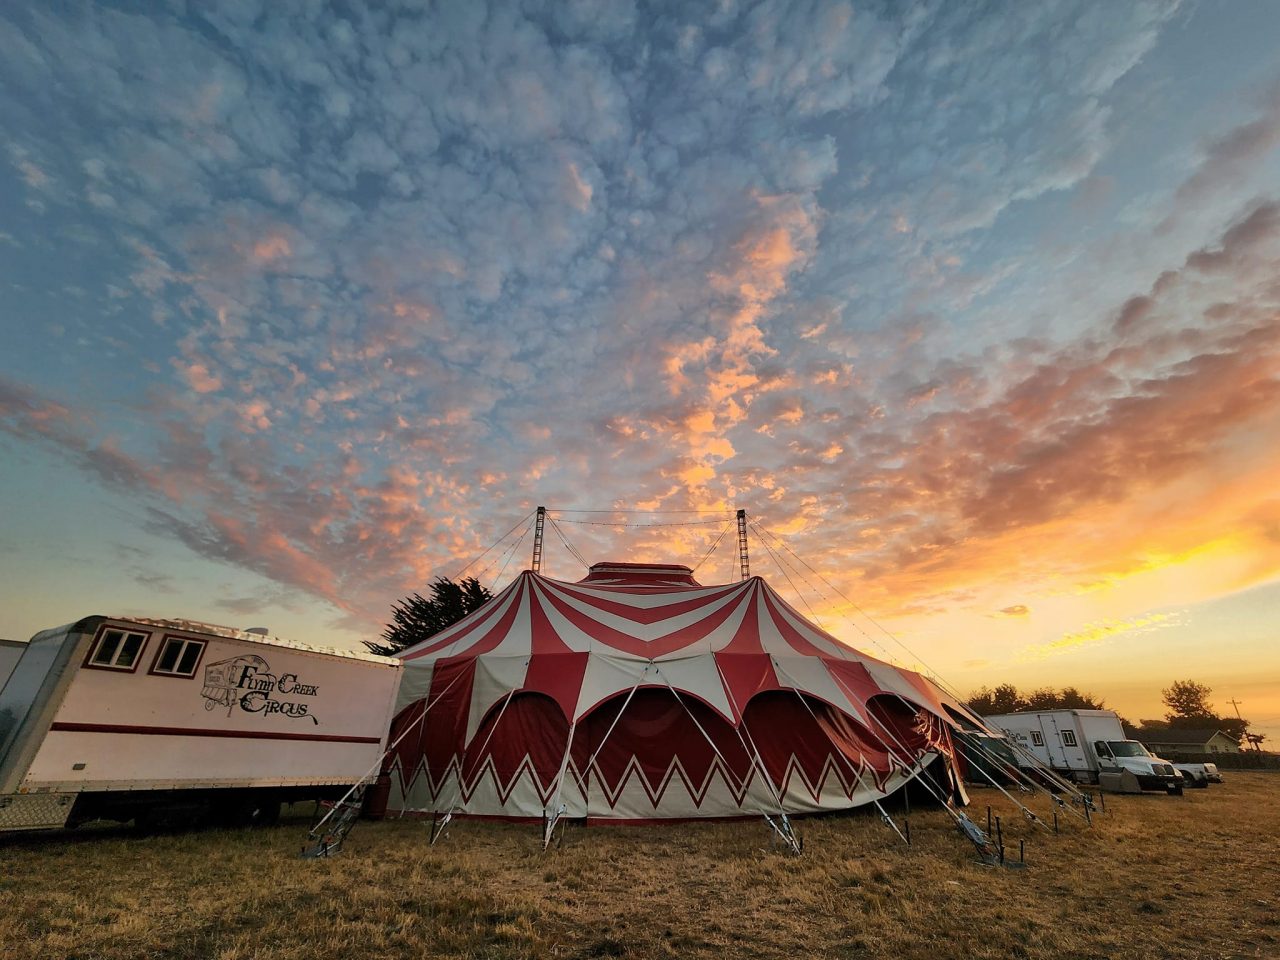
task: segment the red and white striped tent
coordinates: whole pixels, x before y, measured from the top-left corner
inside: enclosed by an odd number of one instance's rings
[[[899,789],[934,759],[953,760],[948,697],[922,676],[861,653],[820,629],[791,607],[761,578],[703,587],[686,566],[600,563],[580,582],[560,581],[526,571],[482,609],[401,655],[405,666],[392,740],[390,810],[530,819],[555,814],[592,820],[635,821],[828,811],[870,803]]]

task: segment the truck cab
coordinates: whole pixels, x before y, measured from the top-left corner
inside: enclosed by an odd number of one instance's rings
[[[1092,745],[1101,770],[1128,770],[1137,777],[1140,787],[1145,790],[1163,789],[1172,794],[1182,794],[1183,778],[1171,763],[1153,755],[1141,743],[1131,740],[1095,740]]]

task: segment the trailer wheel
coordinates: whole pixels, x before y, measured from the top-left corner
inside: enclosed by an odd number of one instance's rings
[[[1169,795],[1181,796],[1184,792],[1183,786],[1180,784],[1170,784],[1167,789]]]

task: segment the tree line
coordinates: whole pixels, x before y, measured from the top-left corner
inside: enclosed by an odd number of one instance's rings
[[[1168,731],[1197,729],[1219,730],[1240,744],[1259,749],[1266,735],[1250,732],[1248,719],[1224,716],[1216,711],[1209,698],[1213,688],[1193,680],[1179,680],[1162,690],[1162,699],[1167,709],[1163,719],[1143,719],[1136,725],[1120,716],[1127,736],[1136,739],[1148,738]],[[1059,709],[1107,709],[1104,699],[1070,686],[1059,689],[1046,687],[1023,693],[1015,685],[1006,683],[990,688],[984,686],[973,693],[967,702],[968,707],[981,717],[1025,711],[1045,711]]]

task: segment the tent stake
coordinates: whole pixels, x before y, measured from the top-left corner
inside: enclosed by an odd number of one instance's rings
[[[992,831],[992,809],[989,804],[987,807],[987,832],[989,835]]]
[[[1053,811],[1053,817],[1054,833],[1057,834],[1059,833],[1059,827],[1058,814],[1056,808]]]
[[[911,832],[909,820],[904,820],[905,838],[907,846],[911,847]]]

